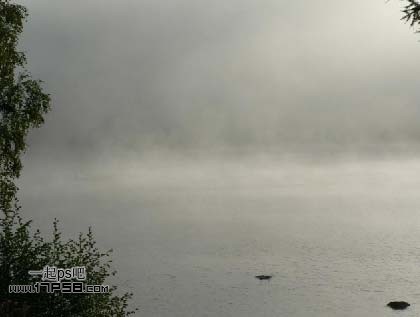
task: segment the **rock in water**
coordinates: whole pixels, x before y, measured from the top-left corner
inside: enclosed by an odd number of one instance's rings
[[[410,304],[404,301],[393,301],[388,303],[387,306],[395,310],[402,310],[407,308]]]
[[[270,275],[259,275],[257,276],[254,277],[260,280],[269,280],[273,277]]]

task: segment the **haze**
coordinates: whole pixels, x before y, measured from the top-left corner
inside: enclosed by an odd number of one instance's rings
[[[44,232],[50,232],[53,218],[59,217],[65,236],[72,236],[92,225],[101,247],[114,249],[120,289],[134,291],[134,304],[140,308],[139,316],[181,317],[330,316],[393,316],[385,304],[391,300],[407,300],[412,304],[406,316],[415,316],[420,282],[418,271],[419,212],[420,90],[420,35],[400,21],[402,1],[364,0],[285,1],[281,0],[176,0],[65,1],[25,0],[30,16],[21,42],[34,77],[42,79],[54,103],[44,126],[31,133],[19,186],[23,212]],[[253,277],[258,274],[274,274],[270,283],[263,283]]]
[[[418,100],[420,96],[417,59],[420,51],[418,37],[400,19],[400,1],[265,1],[144,1],[24,1],[29,8],[30,16],[21,46],[28,52],[30,67],[35,77],[41,78],[53,99],[53,109],[44,127],[32,134],[30,155],[45,151],[65,158],[109,155],[142,154],[161,149],[178,152],[199,152],[209,154],[232,152],[273,152],[277,153],[302,152],[309,156],[327,152],[413,152],[420,137]]]

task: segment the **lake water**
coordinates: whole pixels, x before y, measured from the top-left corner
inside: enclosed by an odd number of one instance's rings
[[[98,163],[82,167],[38,165],[29,161],[20,185],[24,213],[35,219],[35,226],[49,233],[53,217],[59,217],[66,234],[84,230],[91,224],[101,246],[114,248],[115,265],[119,272],[118,282],[124,290],[135,292],[134,302],[139,308],[138,316],[164,317],[231,316],[238,317],[273,316],[353,316],[417,316],[420,312],[420,160],[362,160],[316,163],[303,162],[299,163],[260,159],[244,161],[178,161],[170,163],[162,161]],[[405,312],[395,312],[384,306],[390,300],[406,300],[413,305]],[[257,274],[273,274],[269,282],[255,279]]]

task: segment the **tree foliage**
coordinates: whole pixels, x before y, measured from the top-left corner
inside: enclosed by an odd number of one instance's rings
[[[0,201],[0,207],[4,213],[12,207],[17,189],[14,181],[20,174],[22,168],[21,157],[26,148],[25,139],[28,133],[29,129],[40,126],[43,122],[43,116],[50,108],[50,97],[42,91],[40,81],[33,80],[24,67],[26,62],[25,54],[17,49],[19,37],[23,29],[23,24],[27,15],[26,9],[22,6],[5,1],[0,1],[0,188],[1,192]]]
[[[7,285],[33,285],[40,278],[29,276],[28,271],[41,269],[47,265],[63,268],[70,268],[78,266],[86,266],[87,276],[86,285],[105,285],[108,278],[115,275],[116,271],[112,270],[110,257],[112,250],[103,252],[97,248],[91,228],[86,234],[80,233],[77,239],[63,240],[56,219],[53,225],[53,238],[48,241],[44,239],[39,231],[31,234],[30,226],[31,222],[24,222],[19,214],[15,213],[7,218],[10,223],[3,223],[2,227],[6,229],[0,236],[0,248],[1,252],[0,267],[8,269],[0,277],[0,298],[9,300],[15,303],[19,303],[18,307],[27,306],[30,310],[30,316],[51,317],[61,316],[66,317],[120,317],[132,315],[135,311],[129,309],[128,302],[133,294],[127,293],[118,296],[116,286],[111,286],[109,292],[98,294],[72,294],[58,293],[10,294]]]
[[[134,313],[128,309],[128,302],[132,295],[128,293],[119,295],[115,286],[111,287],[110,292],[101,294],[65,294],[61,293],[19,294],[9,294],[9,285],[26,285],[33,284],[37,278],[28,274],[28,270],[41,270],[45,265],[67,268],[78,266],[85,266],[87,271],[87,284],[96,285],[106,284],[107,279],[117,273],[111,269],[110,251],[102,252],[97,248],[91,229],[85,234],[79,234],[78,238],[65,241],[61,238],[57,219],[53,224],[53,237],[49,240],[45,239],[40,232],[31,230],[31,221],[24,221],[20,213],[16,182],[22,170],[21,156],[26,149],[26,138],[30,130],[40,126],[44,121],[44,116],[50,109],[50,96],[44,93],[40,81],[34,80],[25,68],[26,62],[25,54],[17,49],[19,40],[27,14],[26,8],[6,0],[0,0],[0,312],[0,316],[16,315],[9,310],[18,305],[21,312],[23,303],[30,308],[30,316],[70,316],[92,317],[125,316]]]
[[[420,26],[420,2],[417,0],[404,0],[406,3],[402,11],[404,15],[401,20],[404,20],[409,23],[413,27]],[[420,29],[416,31],[420,33]]]

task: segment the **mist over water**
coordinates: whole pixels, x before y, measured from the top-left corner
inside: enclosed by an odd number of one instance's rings
[[[69,160],[85,157],[124,155],[128,152],[142,155],[151,151],[169,150],[177,152],[196,151],[212,154],[223,149],[232,152],[305,152],[307,156],[321,155],[332,150],[336,152],[416,152],[420,134],[418,101],[420,97],[417,61],[420,51],[416,35],[400,19],[400,1],[352,1],[296,2],[267,0],[213,1],[180,0],[176,4],[161,0],[88,1],[72,1],[24,1],[31,13],[21,44],[28,53],[30,68],[35,76],[43,79],[47,91],[51,93],[54,107],[44,127],[31,135],[32,155],[61,155]]]
[[[139,316],[362,316],[392,316],[385,303],[394,299],[405,299],[413,305],[405,315],[416,316],[419,299],[419,280],[420,200],[418,193],[420,165],[419,159],[377,160],[353,160],[308,164],[261,158],[249,160],[154,160],[96,163],[78,170],[49,167],[45,170],[31,170],[22,179],[22,199],[24,213],[34,218],[36,226],[48,232],[52,217],[60,218],[66,236],[91,225],[101,246],[114,248],[115,265],[119,270],[118,282],[126,289],[134,291],[136,304],[140,307]],[[274,274],[270,282],[257,281],[254,276],[258,274]],[[41,174],[43,186],[39,186]]]
[[[21,43],[34,76],[42,79],[54,105],[43,127],[32,132],[19,185],[24,214],[46,233],[54,218],[60,218],[64,234],[69,237],[92,226],[100,246],[114,249],[115,266],[119,272],[117,284],[134,293],[134,305],[140,307],[139,316],[181,317],[212,316],[252,317],[259,316],[392,316],[385,304],[391,300],[406,300],[412,304],[405,316],[415,316],[419,312],[420,171],[419,44],[416,36],[400,20],[400,1],[321,1],[243,0],[225,1],[179,0],[67,1],[22,1],[31,13]],[[254,279],[257,274],[274,274],[269,283]]]

